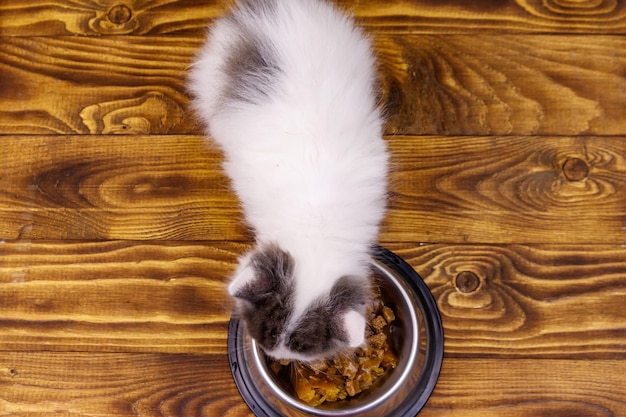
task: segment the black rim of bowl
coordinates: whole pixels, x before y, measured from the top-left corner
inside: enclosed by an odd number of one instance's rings
[[[416,394],[394,411],[394,417],[414,417],[424,406],[435,387],[440,371],[443,358],[443,331],[440,315],[435,301],[427,286],[413,268],[397,255],[383,247],[378,247],[374,253],[374,258],[405,279],[408,285],[413,289],[419,303],[419,308],[423,314],[427,335],[425,358],[420,380],[411,391]],[[229,323],[228,342],[228,352],[231,371],[237,387],[244,401],[257,417],[274,417],[284,415],[264,398],[252,380],[248,370],[245,366],[240,366],[241,350],[244,341],[240,339],[242,334],[239,330],[240,322],[237,317],[232,316]]]

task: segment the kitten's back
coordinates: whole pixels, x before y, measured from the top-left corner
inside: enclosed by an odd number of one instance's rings
[[[247,222],[254,228],[258,245],[275,244],[294,259],[291,318],[293,322],[313,305],[332,295],[337,283],[347,276],[362,282],[363,288],[370,289],[367,278],[371,244],[376,242],[386,203],[386,181],[388,158],[382,134],[382,122],[376,99],[375,62],[370,42],[353,21],[335,8],[319,0],[246,0],[240,2],[231,14],[215,23],[191,73],[191,88],[195,96],[195,107],[207,124],[211,137],[225,151],[224,167],[241,202]],[[354,301],[346,305],[363,305],[363,297],[355,292]],[[245,276],[254,280],[254,273]]]

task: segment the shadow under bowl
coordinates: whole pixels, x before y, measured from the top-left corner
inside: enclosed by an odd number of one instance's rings
[[[255,341],[248,336],[244,325],[236,316],[232,317],[229,325],[228,348],[231,370],[236,384],[245,402],[258,417],[293,416],[345,417],[352,416],[366,417],[371,416],[415,416],[424,405],[435,387],[443,357],[443,334],[440,316],[435,302],[428,288],[418,274],[402,259],[387,249],[380,247],[375,251],[372,272],[375,284],[379,287],[385,304],[394,310],[396,317],[390,328],[391,346],[398,356],[398,365],[385,373],[371,388],[349,399],[324,403],[317,407],[309,406],[299,400],[289,382],[277,376],[270,370],[267,358]]]

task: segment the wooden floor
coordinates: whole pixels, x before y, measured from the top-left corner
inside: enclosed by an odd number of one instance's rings
[[[344,0],[339,3],[358,16],[377,41],[385,99],[391,114],[386,133],[394,161],[389,212],[380,242],[405,258],[424,277],[441,310],[445,335],[445,357],[439,383],[421,415],[437,417],[626,416],[626,0],[412,0]],[[231,379],[226,352],[227,325],[232,305],[223,288],[239,254],[251,245],[250,235],[240,223],[241,214],[219,166],[220,154],[205,145],[185,91],[185,73],[207,25],[227,7],[218,0],[1,0],[0,15],[0,416],[251,416]]]

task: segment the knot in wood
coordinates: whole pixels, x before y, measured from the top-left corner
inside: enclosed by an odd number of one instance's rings
[[[468,271],[464,271],[459,273],[456,277],[454,281],[455,286],[458,291],[465,294],[475,292],[479,288],[480,284],[480,278],[473,272]]]
[[[573,157],[567,159],[563,165],[562,169],[565,176],[569,181],[580,181],[588,177],[589,172],[589,168],[586,162],[579,158]]]
[[[121,25],[127,23],[132,18],[132,11],[128,6],[121,4],[112,7],[107,14],[108,20],[117,25]]]

